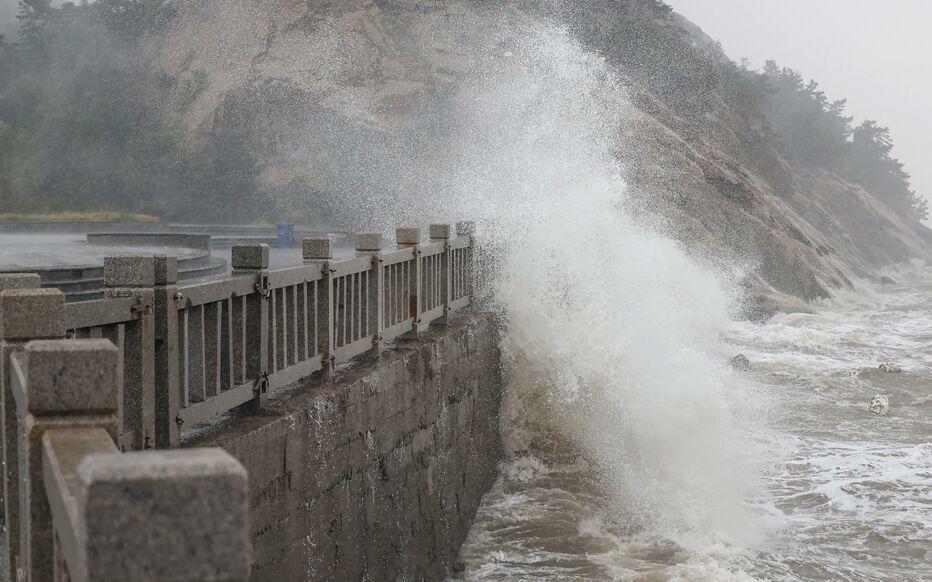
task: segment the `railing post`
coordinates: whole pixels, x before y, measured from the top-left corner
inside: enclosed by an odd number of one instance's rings
[[[444,244],[444,251],[442,255],[440,267],[441,271],[440,278],[442,286],[441,293],[443,300],[443,317],[435,321],[441,325],[447,325],[449,321],[450,310],[449,305],[452,299],[451,292],[451,277],[450,262],[451,252],[449,242],[451,232],[451,228],[450,224],[431,224],[429,227],[429,235],[432,242],[437,242],[442,241]]]
[[[332,377],[335,362],[334,345],[334,305],[332,268],[333,250],[333,241],[329,238],[304,238],[302,242],[302,254],[305,264],[320,265],[322,276],[317,308],[318,336],[321,340],[322,364],[321,378],[328,379]]]
[[[421,229],[414,227],[401,227],[396,229],[396,244],[400,247],[404,248],[413,247],[415,268],[413,273],[414,283],[412,286],[410,281],[406,282],[407,286],[414,291],[409,299],[410,303],[408,307],[409,311],[409,316],[414,316],[414,322],[412,328],[413,336],[418,339],[421,334],[421,271],[422,267],[420,258],[421,252],[418,247],[421,241]]]
[[[469,239],[469,245],[468,256],[469,262],[465,271],[466,284],[468,289],[469,305],[474,306],[474,294],[475,288],[474,283],[476,266],[474,240],[475,225],[475,221],[458,221],[456,224],[456,233],[458,237],[465,237]]]
[[[178,415],[180,405],[179,376],[178,312],[176,307],[177,281],[177,260],[175,256],[156,255],[154,259],[154,340],[155,426],[156,444],[157,448],[173,448],[178,446],[180,441],[180,428],[175,420]]]
[[[72,575],[74,582],[99,581],[171,580],[177,582],[199,582],[205,580],[244,582],[249,578],[252,554],[249,537],[248,480],[246,470],[237,460],[221,449],[185,449],[137,453],[88,455],[78,467],[75,502],[83,545],[80,552],[84,568]]]
[[[362,232],[355,235],[355,250],[358,255],[371,256],[372,262],[371,276],[373,283],[368,290],[367,304],[373,307],[367,312],[368,328],[373,330],[373,344],[372,355],[379,356],[383,350],[383,336],[384,321],[383,288],[384,284],[383,280],[381,252],[383,247],[384,237],[383,232]]]
[[[113,439],[118,435],[119,421],[116,415],[118,409],[120,380],[119,351],[108,339],[86,340],[37,340],[29,342],[22,351],[10,358],[19,418],[20,474],[21,555],[25,579],[31,582],[49,582],[53,581],[55,556],[53,519],[44,485],[42,461],[43,454],[42,437],[45,432],[55,429],[103,428]]]
[[[268,281],[267,271],[269,266],[269,246],[264,244],[240,245],[232,247],[231,263],[234,276],[254,278],[257,292],[246,296],[243,315],[247,324],[244,330],[244,342],[245,378],[256,379],[255,397],[251,405],[252,411],[258,411],[267,396],[267,383],[262,381],[270,368],[269,322]],[[257,326],[248,322],[258,322]]]
[[[7,565],[12,575],[5,579],[16,580],[16,571],[22,567],[20,529],[19,448],[17,409],[12,390],[10,367],[11,356],[23,349],[28,340],[43,338],[64,338],[66,331],[65,296],[56,289],[27,288],[27,285],[38,285],[38,276],[22,279],[5,276],[2,280],[9,290],[0,292],[0,386],[2,390],[0,421],[2,425],[3,471],[4,514],[8,560]]]
[[[104,258],[104,272],[105,298],[135,297],[137,302],[134,311],[135,318],[124,324],[123,344],[122,348],[123,386],[120,415],[123,426],[118,442],[121,449],[146,449],[155,447],[155,352],[153,307],[155,279],[155,256],[118,255]]]
[[[41,288],[41,280],[39,274],[17,273],[0,273],[0,293],[8,290]],[[0,467],[5,467],[6,461],[6,451],[3,445],[4,439],[2,426],[5,413],[4,401],[6,397],[4,364],[0,360]],[[0,543],[6,544],[1,547],[9,548],[7,529],[6,488],[6,478],[2,477],[0,485],[0,495],[4,496],[0,504],[0,531],[3,538]],[[10,580],[9,559],[7,559],[6,565],[0,568],[0,579]],[[2,358],[6,360],[7,356],[3,353]],[[6,557],[9,558],[9,551]]]

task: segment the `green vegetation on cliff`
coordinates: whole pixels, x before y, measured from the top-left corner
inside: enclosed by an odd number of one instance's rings
[[[247,141],[229,133],[214,134],[197,147],[187,143],[181,117],[210,79],[204,70],[183,79],[170,78],[147,61],[141,44],[168,23],[173,15],[163,2],[152,0],[99,0],[92,4],[51,6],[49,0],[20,0],[18,16],[19,24],[17,41],[0,44],[0,198],[6,211],[110,210],[146,213],[177,220],[251,220],[266,209],[258,189],[258,165]]]

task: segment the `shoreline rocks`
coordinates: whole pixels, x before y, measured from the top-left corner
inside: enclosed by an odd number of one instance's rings
[[[882,394],[875,394],[872,398],[869,404],[868,409],[871,413],[882,416],[887,414],[889,407],[889,401],[888,397]]]

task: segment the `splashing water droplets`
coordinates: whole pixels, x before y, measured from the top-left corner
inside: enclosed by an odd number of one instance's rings
[[[504,312],[503,348],[510,368],[505,427],[514,450],[534,447],[545,433],[588,459],[609,494],[616,500],[617,519],[637,529],[657,528],[669,536],[744,536],[743,489],[749,485],[731,419],[726,373],[716,353],[721,330],[727,325],[729,296],[716,275],[701,268],[672,243],[629,219],[623,208],[625,185],[616,155],[619,131],[623,131],[623,89],[603,60],[586,52],[562,30],[541,26],[521,34],[511,56],[500,59],[452,100],[457,127],[451,134],[454,153],[433,161],[430,190],[439,194],[423,211],[439,214],[451,204],[480,223],[478,239],[497,260],[493,300]]]

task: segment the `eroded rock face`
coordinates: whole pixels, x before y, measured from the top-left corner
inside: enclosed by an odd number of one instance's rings
[[[808,311],[807,301],[828,296],[832,289],[851,287],[855,278],[866,278],[885,265],[914,257],[929,258],[932,235],[924,226],[906,223],[859,187],[828,171],[793,167],[766,143],[757,143],[754,123],[729,108],[709,86],[703,116],[690,119],[673,96],[653,94],[642,72],[628,69],[621,55],[642,41],[629,34],[631,19],[643,19],[641,30],[669,35],[669,25],[652,21],[646,3],[604,1],[521,3],[331,0],[175,0],[179,11],[171,30],[154,48],[158,65],[177,79],[205,70],[210,82],[185,115],[193,140],[224,127],[248,136],[260,152],[265,182],[276,187],[299,181],[321,193],[321,206],[353,204],[358,222],[346,221],[345,228],[372,227],[371,218],[385,213],[373,199],[423,188],[426,182],[416,166],[421,152],[446,146],[442,138],[457,130],[449,109],[457,94],[485,71],[498,69],[524,35],[546,18],[564,22],[586,48],[603,56],[617,71],[627,95],[619,101],[618,152],[628,180],[626,203],[634,217],[672,237],[711,266],[743,265],[747,316],[764,320],[776,311]],[[695,29],[689,30],[699,43],[712,44]]]

